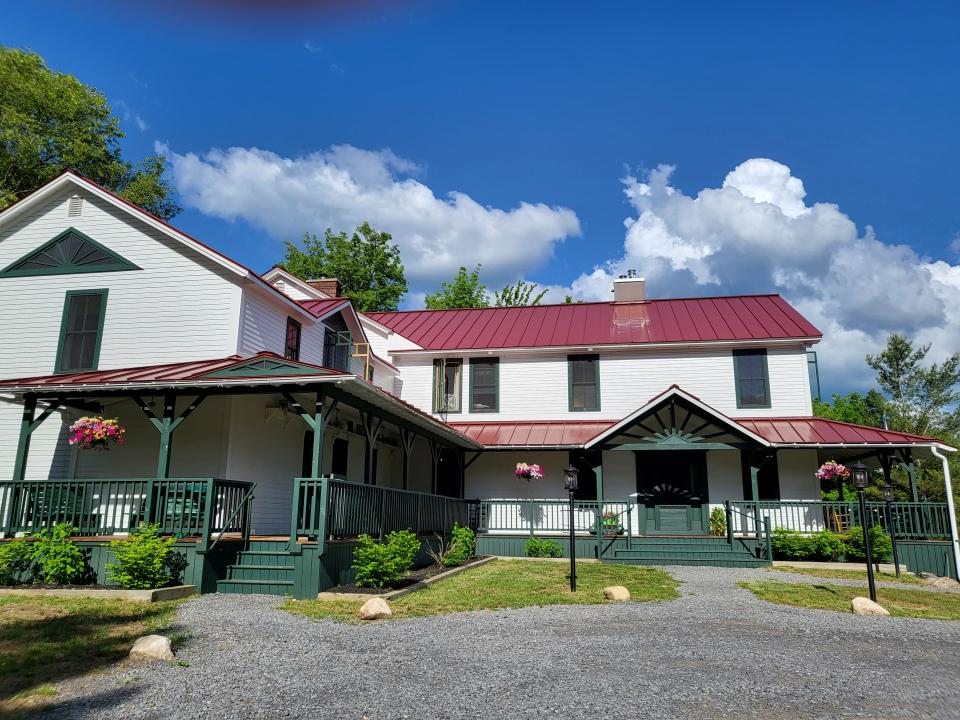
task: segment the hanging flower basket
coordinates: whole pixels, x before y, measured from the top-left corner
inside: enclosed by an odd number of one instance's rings
[[[600,526],[604,537],[614,537],[623,533],[623,528],[621,523],[619,514],[612,511],[607,511],[602,514]]]
[[[544,473],[543,468],[537,464],[517,463],[515,470],[515,474],[517,478],[528,480],[538,480],[544,478]]]
[[[831,460],[826,462],[816,471],[815,475],[818,479],[830,481],[846,480],[851,477],[851,472],[846,466],[835,461]]]
[[[82,449],[101,449],[108,450],[111,443],[122,445],[124,441],[124,436],[126,431],[116,418],[110,419],[105,419],[101,417],[82,417],[70,426],[69,444],[78,446]]]

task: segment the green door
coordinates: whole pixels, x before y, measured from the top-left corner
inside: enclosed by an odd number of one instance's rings
[[[709,501],[707,489],[706,451],[683,451],[645,450],[635,452],[638,502],[646,511],[641,513],[641,532],[645,534],[694,535],[707,534],[709,526]]]

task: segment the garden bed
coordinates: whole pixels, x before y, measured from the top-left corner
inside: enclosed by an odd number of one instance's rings
[[[435,582],[458,574],[464,570],[486,563],[494,559],[493,557],[476,557],[458,566],[448,567],[435,564],[411,571],[402,579],[391,588],[377,588],[352,585],[339,585],[318,594],[318,599],[353,599],[377,597],[388,599],[398,597],[429,586]]]
[[[92,585],[68,585],[50,586],[24,585],[0,587],[0,596],[8,595],[21,596],[74,598],[94,598],[151,603],[183,598],[196,593],[196,585],[180,585],[154,589],[126,589],[115,587]]]

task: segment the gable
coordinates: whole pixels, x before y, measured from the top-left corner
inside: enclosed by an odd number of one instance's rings
[[[287,376],[294,375],[326,375],[335,372],[328,369],[285,359],[270,357],[263,357],[241,362],[234,365],[204,374],[203,378],[230,377]]]
[[[70,227],[36,249],[15,261],[0,271],[0,276],[28,276],[136,270],[140,268],[117,253],[102,245],[75,228]]]

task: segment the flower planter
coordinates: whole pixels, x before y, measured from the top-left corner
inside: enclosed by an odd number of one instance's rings
[[[613,538],[622,535],[624,531],[622,526],[617,526],[613,527],[609,526],[602,526],[601,529],[603,537],[608,538]]]

